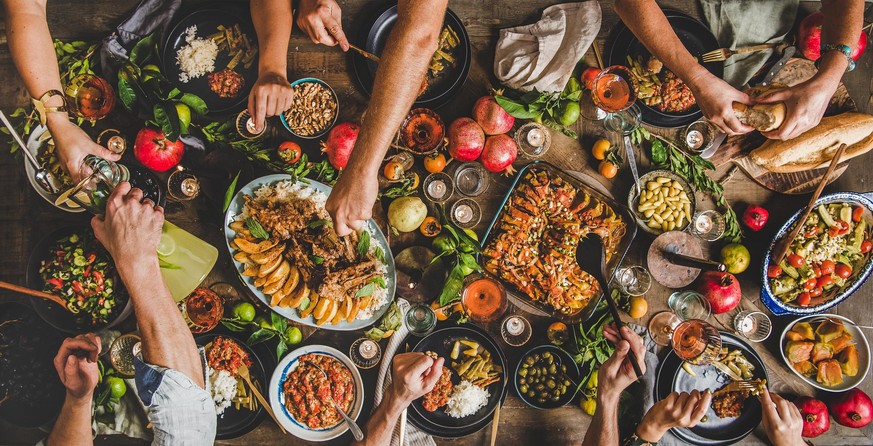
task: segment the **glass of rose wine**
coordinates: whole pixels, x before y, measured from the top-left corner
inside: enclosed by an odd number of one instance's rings
[[[116,101],[114,91],[110,84],[103,78],[90,74],[81,74],[72,78],[66,86],[64,92],[70,112],[79,117],[91,120],[100,120],[107,116],[113,109]]]
[[[616,113],[625,110],[633,105],[637,97],[638,91],[638,84],[634,75],[627,67],[616,65],[605,68],[594,80],[592,91],[592,98],[596,106],[608,113]]]
[[[653,316],[649,323],[648,330],[654,342],[665,346],[670,345],[679,358],[694,365],[703,365],[708,364],[717,359],[721,351],[722,339],[716,327],[702,320],[697,319],[681,320],[678,315],[669,311],[664,311]]]

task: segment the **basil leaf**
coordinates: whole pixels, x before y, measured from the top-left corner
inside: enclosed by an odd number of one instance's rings
[[[287,319],[279,314],[271,310],[271,324],[273,325],[274,329],[282,333],[283,333],[287,327]]]
[[[246,342],[249,346],[253,346],[263,342],[276,336],[276,332],[266,329],[259,329],[251,334]]]
[[[241,169],[233,179],[225,193],[224,199],[223,208],[222,212],[227,212],[235,193],[235,189],[240,175],[241,173]]]
[[[461,290],[463,286],[463,281],[464,277],[457,265],[451,271],[443,288],[439,296],[440,307],[447,305],[458,299]]]
[[[368,283],[368,284],[359,289],[357,293],[355,295],[356,298],[369,296],[373,294],[375,290],[375,285],[372,283]]]
[[[385,255],[384,250],[378,245],[374,247],[374,257],[384,263],[385,261]]]
[[[379,276],[376,276],[369,281],[381,287],[382,288],[387,288],[387,285],[383,277]]]
[[[318,265],[322,264],[325,260],[323,257],[312,255],[309,256],[309,257],[312,262],[316,265]]]
[[[319,219],[321,220],[316,220],[311,222],[306,226],[311,229],[315,229],[324,226],[332,227],[332,221],[329,219]]]
[[[267,240],[270,238],[269,232],[265,230],[259,222],[251,217],[247,217],[245,221],[247,228],[254,237],[258,239]]]
[[[368,231],[362,230],[359,234],[359,240],[356,247],[356,251],[359,258],[365,258],[369,252],[370,246],[370,235]]]
[[[656,140],[651,145],[651,152],[652,162],[659,165],[664,165],[667,161],[667,150],[664,146],[660,141]]]

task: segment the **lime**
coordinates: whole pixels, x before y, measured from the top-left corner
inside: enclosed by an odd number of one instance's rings
[[[254,322],[261,328],[269,329],[273,329],[273,326],[271,322],[267,317],[263,316],[259,316],[254,319]]]
[[[256,311],[254,306],[248,302],[240,302],[234,306],[233,311],[234,316],[240,320],[247,322],[253,321],[256,315]]]
[[[166,233],[162,233],[161,237],[157,246],[157,251],[158,255],[165,257],[169,256],[175,251],[176,245],[174,239]]]
[[[190,108],[185,104],[178,101],[175,105],[176,110],[179,117],[180,125],[181,129],[182,128],[186,130],[191,121],[191,112]]]
[[[580,115],[580,106],[578,102],[574,101],[570,101],[563,106],[559,120],[562,126],[569,126],[575,123],[578,119]]]
[[[110,394],[113,399],[120,399],[126,394],[127,386],[124,380],[118,377],[113,376],[107,379],[107,383],[110,389]]]
[[[295,326],[290,326],[286,329],[285,336],[287,342],[293,345],[300,343],[302,340],[302,333],[300,329]]]

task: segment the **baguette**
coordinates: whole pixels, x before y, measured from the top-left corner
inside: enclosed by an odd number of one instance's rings
[[[848,146],[842,158],[847,160],[865,153],[873,149],[873,115],[851,112],[823,118],[819,125],[793,139],[785,141],[769,140],[749,154],[752,162],[772,172],[781,173],[799,172],[824,167],[829,163],[839,146],[844,143]]]
[[[756,104],[751,107],[739,102],[735,102],[732,104],[735,115],[741,123],[752,127],[761,132],[768,132],[778,129],[782,124],[785,118],[786,112],[786,105],[782,102],[767,104]],[[776,83],[763,86],[759,86],[751,88],[745,91],[751,98],[756,99],[766,96],[772,93],[786,89],[787,85]]]

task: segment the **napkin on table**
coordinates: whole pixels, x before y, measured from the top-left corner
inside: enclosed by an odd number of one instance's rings
[[[554,5],[544,10],[541,19],[536,23],[501,30],[495,53],[494,72],[499,81],[513,89],[527,91],[535,89],[542,91],[559,92],[563,90],[577,63],[585,54],[600,30],[601,22],[601,8],[597,1],[591,0],[585,2]]]

